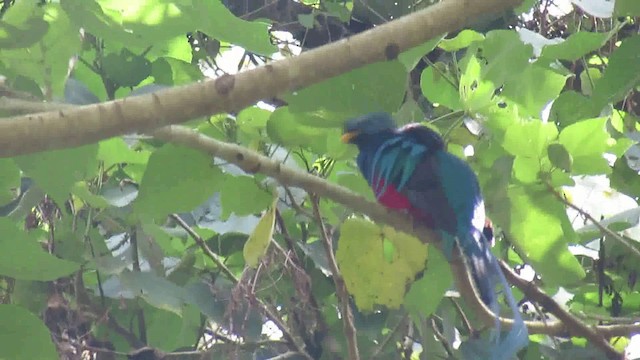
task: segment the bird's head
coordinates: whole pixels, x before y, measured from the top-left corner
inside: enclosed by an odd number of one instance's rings
[[[382,112],[378,112],[368,114],[355,118],[349,120],[345,122],[343,133],[341,141],[345,143],[359,144],[375,138],[391,134],[395,131],[396,126],[390,114]]]

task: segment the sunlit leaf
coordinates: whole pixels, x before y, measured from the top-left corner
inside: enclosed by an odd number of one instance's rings
[[[336,257],[348,289],[354,296],[358,308],[363,311],[372,310],[375,304],[382,305],[393,308],[399,307],[403,302],[406,283],[410,282],[417,272],[423,269],[427,254],[427,246],[411,236],[396,232],[388,228],[383,229],[370,222],[358,219],[350,219],[342,225]],[[390,261],[385,260],[384,249],[384,238],[393,243],[395,250]]]
[[[277,198],[269,209],[264,213],[258,224],[244,245],[243,251],[243,255],[247,264],[253,268],[257,267],[261,259],[264,255],[272,238],[274,227]]]

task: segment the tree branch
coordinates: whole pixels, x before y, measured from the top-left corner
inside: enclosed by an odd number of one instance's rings
[[[576,317],[566,311],[557,303],[534,284],[523,279],[513,272],[504,261],[500,261],[500,265],[508,280],[515,285],[529,298],[542,305],[544,309],[550,312],[560,320],[562,326],[569,334],[583,337],[595,346],[602,350],[609,359],[620,359],[622,355],[613,348],[602,334],[598,332],[597,328],[593,328],[582,322]]]
[[[500,12],[509,7],[518,5],[522,0],[445,0],[424,9],[343,40],[247,71],[234,75],[224,75],[213,80],[177,87],[154,93],[65,110],[7,118],[0,122],[0,157],[9,157],[49,150],[76,147],[119,135],[135,132],[145,132],[170,124],[177,124],[199,117],[220,113],[238,111],[259,101],[300,89],[371,63],[396,59],[400,53],[423,43],[437,35],[462,28],[483,14]]]
[[[343,278],[338,267],[334,252],[332,239],[328,232],[319,209],[319,199],[317,195],[313,195],[312,200],[313,210],[320,232],[328,262],[331,268],[332,275],[340,305],[340,311],[343,322],[343,330],[347,340],[349,355],[349,360],[359,360],[360,358],[357,341],[356,330],[354,323],[354,316],[349,301],[349,295]]]

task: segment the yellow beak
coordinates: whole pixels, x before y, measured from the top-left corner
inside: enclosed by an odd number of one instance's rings
[[[352,132],[347,132],[342,135],[341,137],[341,141],[344,143],[350,143],[352,139],[359,135],[359,131],[350,131]]]

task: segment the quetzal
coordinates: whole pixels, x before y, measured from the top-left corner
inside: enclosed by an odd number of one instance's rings
[[[373,190],[378,202],[389,208],[408,211],[415,221],[434,229],[442,235],[444,254],[449,258],[456,240],[467,260],[475,283],[483,302],[498,316],[499,307],[495,288],[501,284],[513,314],[514,325],[507,335],[501,338],[498,325],[494,333],[496,342],[487,356],[491,359],[511,359],[528,341],[528,334],[510,289],[496,259],[491,252],[489,241],[484,237],[485,213],[483,201],[476,176],[465,161],[445,151],[443,139],[434,131],[418,124],[410,124],[398,129],[388,113],[373,113],[349,120],[345,123],[342,141],[358,145],[357,165]]]

